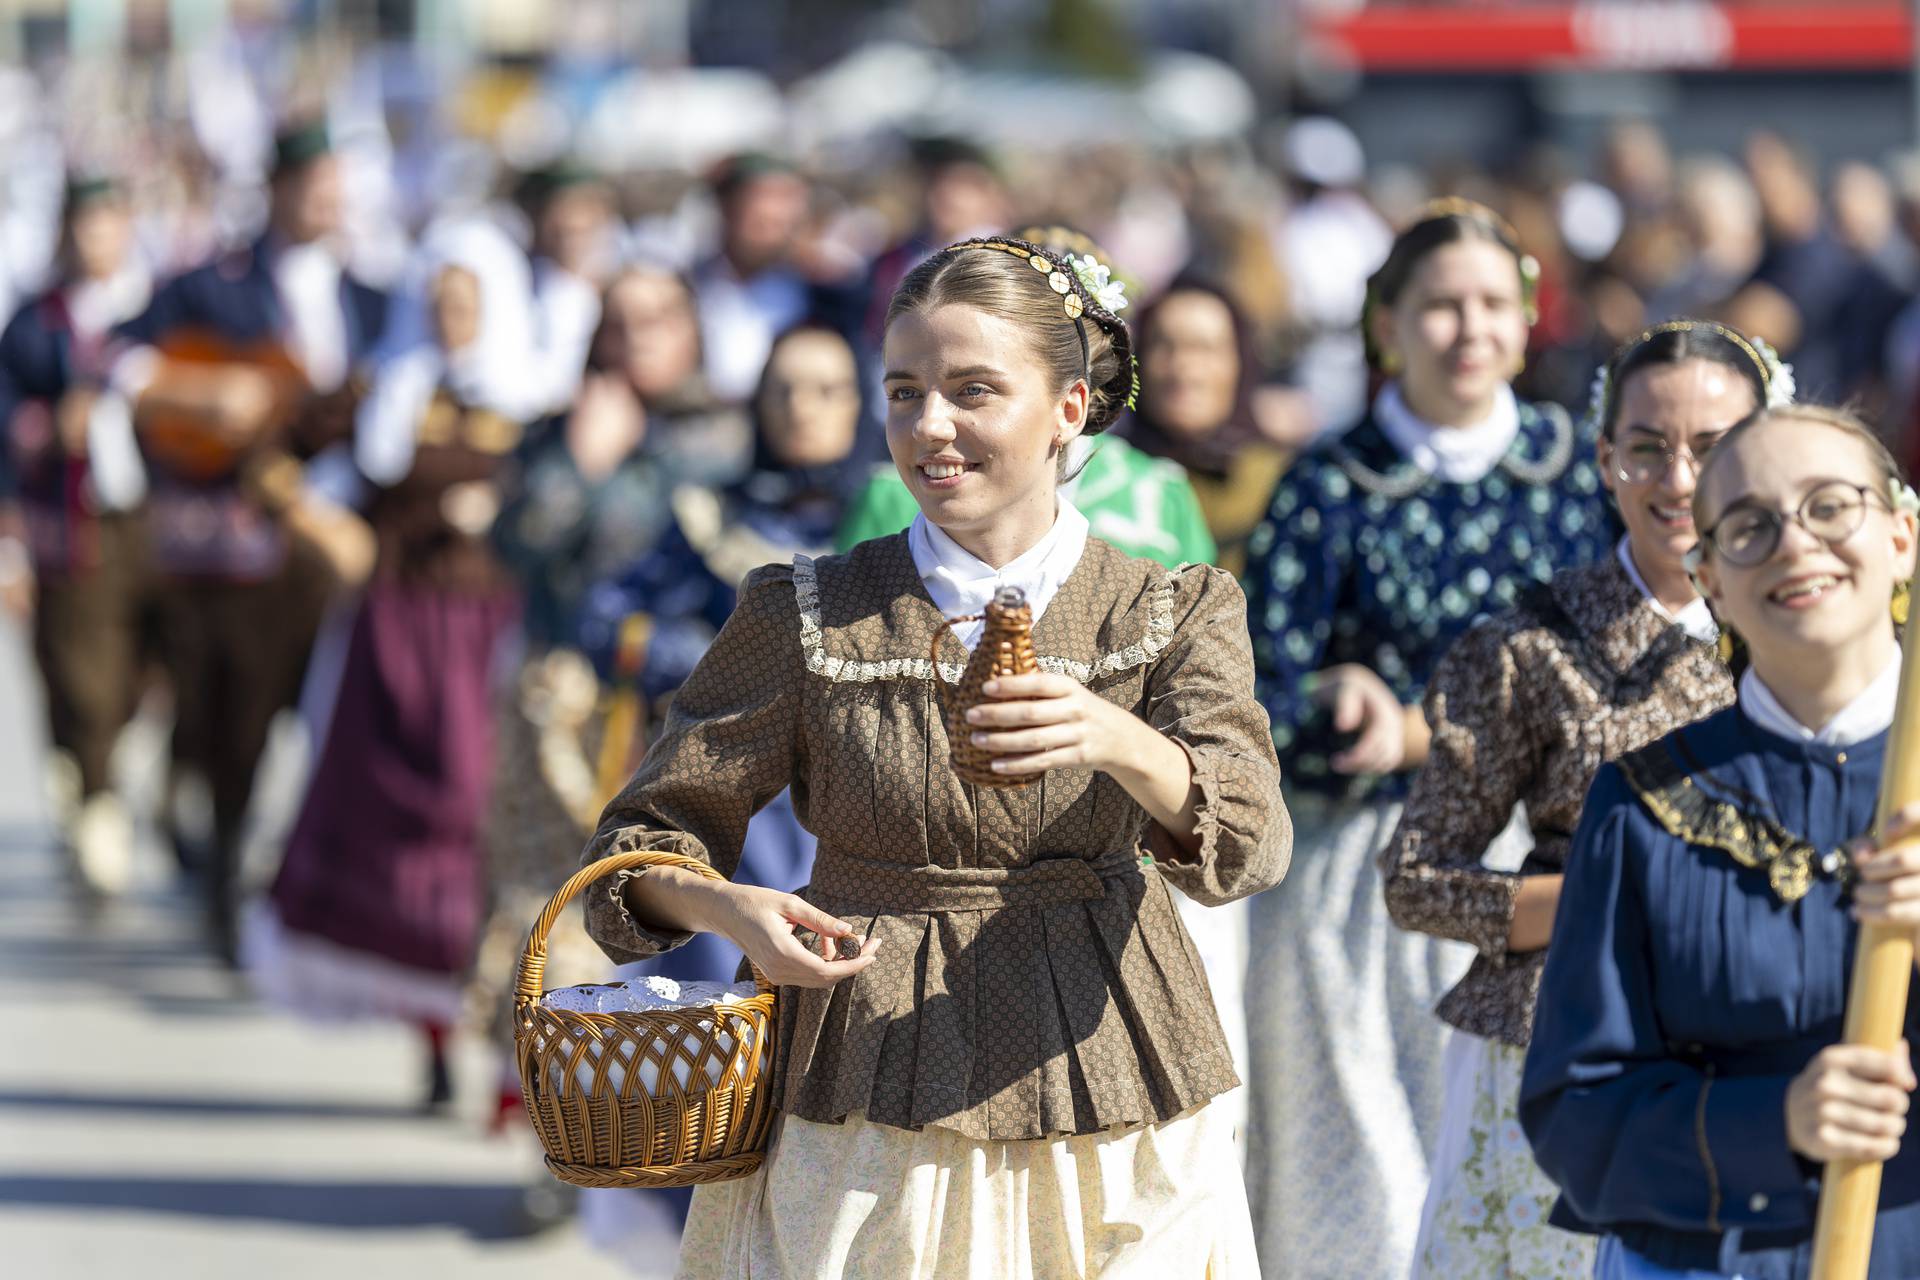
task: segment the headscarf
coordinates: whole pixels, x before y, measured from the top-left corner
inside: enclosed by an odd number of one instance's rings
[[[836,461],[800,468],[784,462],[770,446],[760,408],[772,365],[772,355],[792,336],[806,332],[829,336],[850,347],[841,333],[823,325],[803,323],[784,331],[774,342],[752,401],[754,436],[752,460],[748,474],[729,488],[729,497],[737,501],[744,519],[766,518],[793,529],[807,544],[829,545],[847,499],[859,489],[870,466],[860,450],[861,427],[867,414],[865,383],[856,357],[852,362],[854,384],[860,403],[847,454]]]
[[[364,475],[378,485],[396,484],[412,467],[418,427],[436,391],[444,387],[466,407],[489,410],[523,423],[539,411],[530,269],[525,256],[502,228],[479,218],[435,224],[424,236],[395,317],[374,356],[374,383],[356,418],[355,460]],[[432,291],[443,269],[459,266],[472,274],[479,285],[479,330],[471,342],[454,353],[443,350],[432,328]]]
[[[1169,285],[1144,311],[1138,322],[1139,350],[1144,354],[1151,343],[1160,314],[1168,299],[1182,293],[1195,293],[1215,298],[1225,306],[1230,318],[1240,367],[1229,418],[1208,435],[1196,438],[1165,428],[1154,415],[1154,389],[1149,382],[1143,386],[1139,405],[1117,432],[1145,453],[1174,461],[1190,472],[1218,476],[1228,473],[1236,456],[1261,437],[1253,409],[1253,393],[1261,378],[1256,334],[1233,297],[1223,288],[1201,277],[1182,275]]]

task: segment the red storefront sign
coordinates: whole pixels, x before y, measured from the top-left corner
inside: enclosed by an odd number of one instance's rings
[[[1914,21],[1907,4],[1838,0],[1834,3],[1707,3],[1700,0],[1593,1],[1582,4],[1373,5],[1344,15],[1303,14],[1301,33],[1312,54],[1374,71],[1477,72],[1564,68],[1600,69],[1905,70],[1912,65]]]

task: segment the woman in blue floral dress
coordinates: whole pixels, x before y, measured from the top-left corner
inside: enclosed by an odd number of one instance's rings
[[[1509,609],[1528,586],[1609,554],[1617,535],[1594,462],[1595,447],[1557,406],[1518,402],[1509,385],[1525,357],[1536,268],[1495,213],[1460,200],[1431,205],[1399,238],[1369,287],[1366,336],[1387,381],[1364,420],[1301,459],[1282,480],[1250,547],[1246,586],[1260,697],[1269,712],[1298,833],[1294,876],[1254,901],[1248,991],[1252,1079],[1249,1186],[1265,1276],[1382,1280],[1407,1274],[1439,1124],[1443,1030],[1431,1009],[1464,970],[1471,953],[1459,944],[1398,931],[1387,918],[1376,857],[1394,829],[1412,772],[1424,759],[1429,734],[1418,703],[1446,647],[1479,618]],[[1519,836],[1508,836],[1494,854],[1519,857]]]

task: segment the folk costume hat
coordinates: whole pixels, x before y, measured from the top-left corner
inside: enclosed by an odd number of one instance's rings
[[[604,186],[604,179],[598,171],[577,160],[563,159],[524,174],[514,188],[516,201],[523,209],[538,210],[564,192],[580,188]]]
[[[1079,336],[1084,376],[1092,389],[1091,352],[1086,326],[1090,322],[1108,335],[1118,359],[1118,370],[1104,389],[1110,393],[1104,407],[1091,414],[1085,431],[1095,434],[1110,425],[1122,411],[1135,408],[1140,388],[1137,362],[1130,333],[1117,313],[1128,306],[1124,283],[1113,279],[1111,268],[1092,254],[1058,254],[1034,242],[1010,236],[975,238],[950,246],[946,253],[985,250],[1005,253],[1020,259],[1044,277],[1059,299],[1062,318],[1073,324]]]
[[[75,170],[68,174],[63,193],[63,217],[70,218],[83,208],[99,203],[122,201],[126,198],[126,190],[115,177],[105,172],[86,170]]]
[[[322,119],[309,119],[289,124],[276,135],[273,148],[272,176],[276,178],[293,173],[332,153],[334,149],[333,141],[327,125]]]

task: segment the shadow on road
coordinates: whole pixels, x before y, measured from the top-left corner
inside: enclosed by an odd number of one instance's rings
[[[278,1119],[405,1121],[421,1118],[418,1110],[404,1105],[260,1097],[249,1098],[87,1093],[56,1091],[0,1090],[0,1108],[45,1108],[97,1112],[138,1112],[163,1115],[227,1116]]]
[[[511,1184],[461,1184],[330,1182],[58,1175],[0,1177],[0,1206],[167,1214],[355,1229],[454,1227],[479,1242],[520,1238],[535,1228],[526,1215],[525,1187]]]

